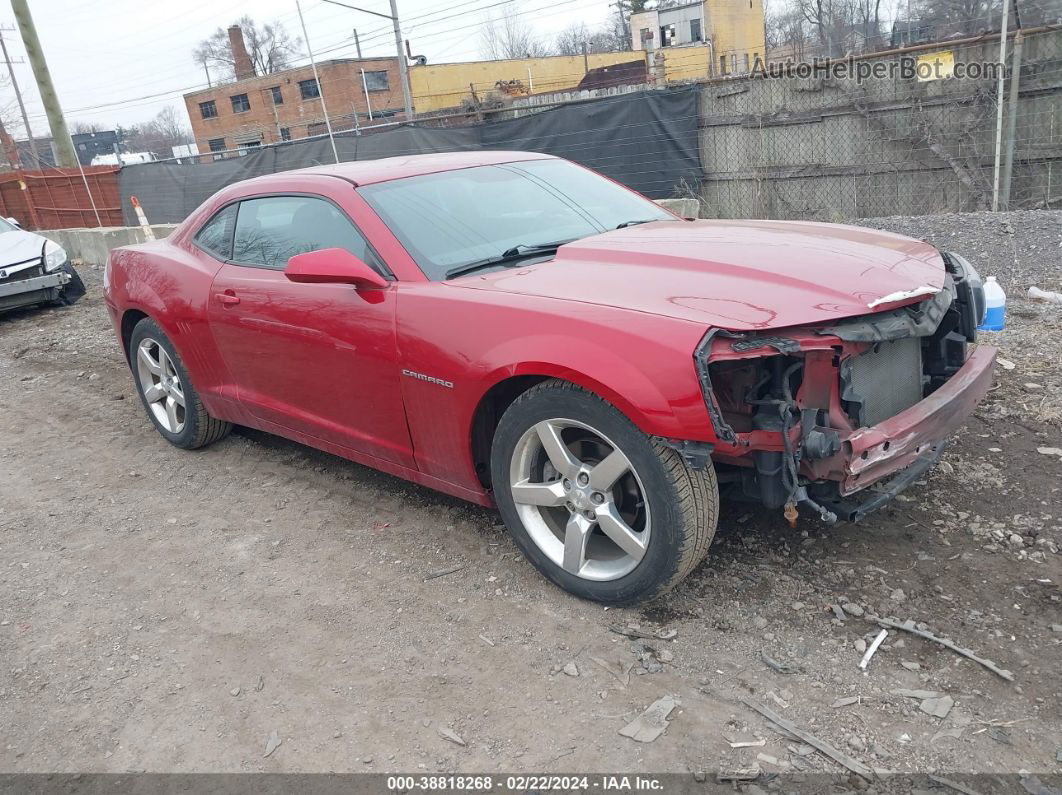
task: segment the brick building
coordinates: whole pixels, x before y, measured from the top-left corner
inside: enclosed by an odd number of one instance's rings
[[[200,152],[246,149],[272,143],[327,133],[321,97],[323,93],[334,131],[350,130],[357,124],[366,124],[371,117],[402,115],[403,97],[397,58],[342,59],[317,63],[319,82],[315,81],[312,67],[308,65],[261,76],[256,75],[245,49],[240,29],[234,25],[229,31],[236,64],[236,81],[183,95],[195,139]]]

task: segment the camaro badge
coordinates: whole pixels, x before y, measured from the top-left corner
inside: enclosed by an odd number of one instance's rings
[[[455,385],[451,381],[440,379],[406,369],[402,369],[402,374],[409,377],[448,388],[453,389]]]

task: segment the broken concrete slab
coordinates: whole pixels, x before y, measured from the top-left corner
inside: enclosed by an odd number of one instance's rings
[[[914,689],[901,689],[891,691],[893,695],[917,699],[921,700],[938,698],[944,694],[938,691]]]
[[[667,728],[669,724],[668,717],[679,703],[673,696],[665,696],[652,703],[643,713],[619,731],[620,735],[624,736],[639,742],[647,743],[656,740]]]
[[[954,704],[954,700],[949,696],[946,695],[938,698],[927,698],[920,703],[920,709],[927,714],[940,718],[946,718]]]

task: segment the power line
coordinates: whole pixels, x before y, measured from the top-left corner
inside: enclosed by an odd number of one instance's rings
[[[146,102],[196,91],[209,87],[204,83],[197,83],[192,85],[114,101],[73,108],[70,113],[83,113]],[[512,0],[496,0],[488,4],[472,10],[455,13],[448,13],[422,25],[432,25],[476,13],[506,4]],[[586,0],[581,3],[576,0],[560,0],[547,5],[518,10],[517,15],[534,13],[555,8],[559,5],[573,4],[578,6],[586,4]],[[352,37],[347,37],[338,44],[316,51],[319,55],[351,48],[353,44]],[[421,38],[428,40],[457,31],[479,26],[483,22],[477,22],[466,25],[430,34]],[[381,39],[389,35],[385,29],[376,34],[361,37],[362,44]],[[441,13],[434,11],[414,17],[410,17],[410,21]],[[294,64],[290,68],[308,65],[308,61]],[[454,7],[472,4],[469,2],[463,2]],[[598,0],[588,0],[596,4]]]

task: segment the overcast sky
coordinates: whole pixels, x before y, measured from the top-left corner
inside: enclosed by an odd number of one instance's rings
[[[294,0],[113,0],[30,0],[31,9],[57,91],[68,121],[94,121],[109,128],[149,119],[169,104],[184,112],[182,93],[205,86],[205,74],[190,58],[193,47],[219,27],[226,27],[246,12],[259,21],[281,21],[291,34],[302,36]],[[431,63],[481,59],[480,26],[496,0],[453,0],[445,3],[429,0],[397,0],[404,35],[411,40],[413,54],[425,54]],[[364,56],[394,55],[393,33],[387,20],[332,5],[320,0],[301,0],[311,43],[319,59],[356,56],[351,30],[358,28]],[[608,0],[518,0],[522,18],[530,21],[545,39],[573,23],[584,22],[592,28],[604,23],[609,13]],[[48,135],[47,124],[28,62],[14,65],[35,135]],[[26,60],[18,29],[3,33],[13,61]],[[388,14],[388,0],[343,0],[351,4]],[[0,24],[7,28],[16,26],[10,6],[5,1]],[[14,98],[9,85],[3,87],[2,105]]]

